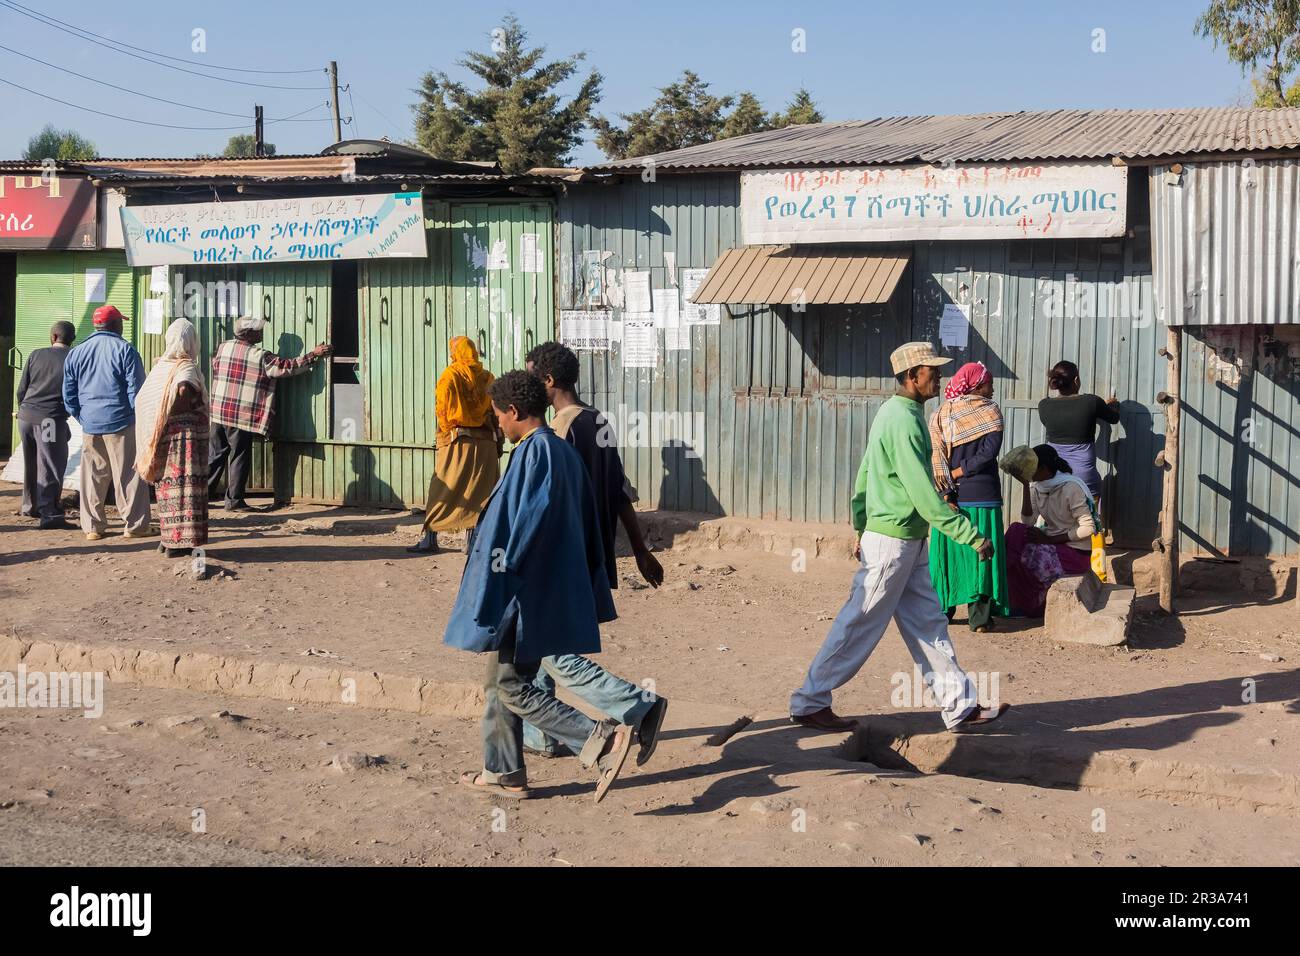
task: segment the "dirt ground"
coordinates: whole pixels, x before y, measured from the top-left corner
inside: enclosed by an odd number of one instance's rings
[[[848,590],[852,563],[738,550],[674,550],[661,553],[668,581],[661,591],[632,586],[635,566],[623,558],[618,620],[605,628],[601,664],[637,684],[649,680],[671,703],[664,745],[651,764],[629,771],[601,805],[591,802],[592,783],[573,759],[529,763],[538,799],[519,804],[459,789],[455,774],[478,764],[477,725],[471,720],[111,683],[100,720],[54,710],[0,710],[0,863],[78,861],[93,841],[46,838],[64,825],[113,834],[123,859],[182,860],[198,845],[212,862],[340,862],[412,864],[1101,864],[1300,864],[1300,634],[1291,602],[1200,595],[1173,621],[1140,602],[1130,648],[1052,644],[1032,622],[1010,621],[997,634],[973,635],[958,621],[951,631],[962,665],[979,679],[997,675],[1001,697],[1014,705],[991,741],[971,741],[971,754],[991,754],[979,777],[889,770],[857,761],[841,735],[813,735],[786,722],[787,702]],[[306,506],[228,517],[215,510],[208,560],[221,574],[191,581],[187,562],[162,558],[153,539],[86,542],[79,531],[40,532],[17,512],[16,488],[0,484],[0,591],[7,633],[26,641],[47,639],[177,654],[198,650],[256,663],[320,664],[478,684],[482,660],[440,645],[463,560],[461,555],[410,556],[418,521],[408,515]],[[859,677],[836,695],[836,710],[869,720],[885,715],[925,739],[942,729],[934,711],[891,701],[892,679],[913,668],[900,639],[890,633]],[[1034,785],[1033,761],[1013,757],[1089,753],[1112,769],[1113,786]],[[329,766],[337,753],[383,758],[349,771]],[[741,717],[751,721],[717,747],[705,742]]]

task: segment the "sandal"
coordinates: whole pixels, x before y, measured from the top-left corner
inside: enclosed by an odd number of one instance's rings
[[[478,770],[471,770],[460,773],[458,783],[478,792],[489,793],[512,799],[530,799],[532,791],[526,786],[514,788],[498,783],[480,782],[482,772]]]
[[[609,749],[604,752],[596,762],[600,775],[595,795],[595,802],[599,803],[617,778],[621,771],[630,749],[635,730],[627,725],[616,725],[609,740]]]
[[[953,732],[959,732],[964,729],[990,723],[996,720],[1008,711],[1011,705],[1004,702],[993,708],[982,708],[977,705],[961,720],[950,729]]]
[[[666,698],[658,697],[656,701],[645,715],[637,730],[637,735],[640,747],[636,760],[638,766],[644,765],[652,756],[656,749],[659,733],[662,727],[668,703]]]

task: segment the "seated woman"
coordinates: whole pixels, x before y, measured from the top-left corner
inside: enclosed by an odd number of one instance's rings
[[[1021,521],[1010,525],[1005,536],[1010,600],[1013,609],[1029,617],[1044,617],[1047,592],[1052,583],[1064,576],[1085,574],[1090,568],[1092,538],[1099,528],[1093,495],[1051,445],[1043,444],[1030,449],[1022,445],[1008,453],[1000,463],[1001,468],[1023,483]]]

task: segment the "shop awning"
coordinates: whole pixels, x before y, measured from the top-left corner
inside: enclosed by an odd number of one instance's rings
[[[692,299],[697,304],[878,304],[889,301],[911,257],[905,252],[868,252],[785,245],[737,247],[724,252],[714,264]]]

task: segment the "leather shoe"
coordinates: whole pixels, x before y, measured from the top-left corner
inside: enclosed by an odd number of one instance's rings
[[[837,732],[852,731],[858,727],[857,721],[845,718],[838,715],[828,706],[812,713],[803,715],[791,715],[792,722],[804,727],[831,732]]]

